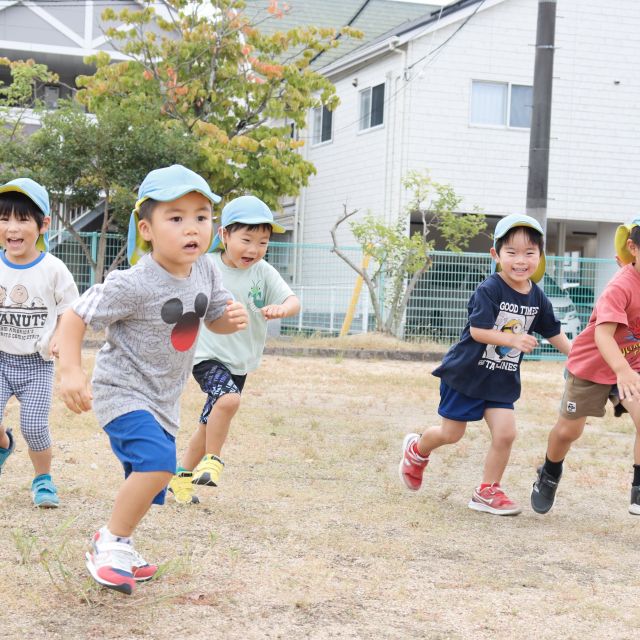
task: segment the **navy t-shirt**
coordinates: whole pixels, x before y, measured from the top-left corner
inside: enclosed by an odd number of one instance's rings
[[[512,403],[519,399],[521,389],[520,376],[520,364],[523,354],[520,350],[476,342],[471,336],[470,327],[516,333],[529,333],[536,332],[546,338],[554,337],[561,332],[561,323],[555,319],[552,306],[542,290],[533,282],[529,294],[521,294],[507,285],[500,275],[494,273],[478,286],[468,302],[468,321],[458,342],[449,349],[440,366],[433,371],[433,375],[441,378],[448,386],[469,397],[499,402]]]

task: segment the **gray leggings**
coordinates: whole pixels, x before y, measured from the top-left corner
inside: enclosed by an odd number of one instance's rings
[[[1,423],[6,405],[11,396],[15,396],[20,404],[20,430],[31,451],[42,451],[50,448],[52,444],[48,420],[52,396],[54,365],[53,361],[45,361],[39,354],[19,355],[10,354],[0,351],[0,421]]]

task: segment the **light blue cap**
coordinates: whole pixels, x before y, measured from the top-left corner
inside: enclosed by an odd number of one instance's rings
[[[528,227],[537,231],[543,236],[543,229],[539,222],[533,217],[523,214],[510,214],[499,221],[496,226],[494,233],[494,241],[493,246],[496,247],[497,240],[503,237],[512,229],[516,227]],[[543,278],[546,267],[546,260],[544,252],[542,251],[538,267],[531,277],[532,282],[538,282]],[[496,270],[500,272],[500,265],[497,265]]]
[[[249,195],[236,198],[223,207],[220,226],[223,228],[235,223],[240,223],[249,225],[270,224],[274,233],[285,233],[285,228],[274,222],[273,214],[269,207],[261,200],[254,196]],[[210,250],[212,251],[219,247],[221,243],[220,235],[216,235],[214,241]]]
[[[214,204],[220,202],[221,197],[212,192],[206,181],[197,173],[181,165],[177,164],[150,171],[141,184],[138,191],[138,199],[131,214],[128,228],[127,255],[129,263],[133,266],[140,258],[151,250],[150,244],[140,237],[138,229],[139,218],[138,213],[141,204],[149,198],[161,202],[168,202],[178,199],[191,192],[198,192]]]
[[[46,217],[50,217],[50,205],[48,193],[44,187],[30,178],[18,178],[6,183],[0,187],[0,193],[17,192],[27,196],[40,210]],[[48,235],[48,231],[39,236],[35,246],[41,251],[48,251],[49,246]]]

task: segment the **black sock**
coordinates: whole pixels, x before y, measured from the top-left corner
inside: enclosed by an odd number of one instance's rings
[[[547,473],[557,480],[561,477],[563,468],[563,463],[564,459],[557,462],[552,462],[546,455],[545,458],[544,468]]]
[[[634,464],[633,467],[634,471],[634,475],[632,485],[635,486],[640,486],[640,465],[638,464]]]

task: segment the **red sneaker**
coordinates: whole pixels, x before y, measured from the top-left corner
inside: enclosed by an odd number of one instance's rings
[[[516,515],[521,512],[521,508],[512,500],[507,496],[501,488],[499,483],[494,483],[483,488],[478,487],[474,490],[472,498],[468,505],[473,510],[485,512],[497,515]]]
[[[399,466],[399,475],[405,486],[412,491],[416,491],[420,489],[422,483],[423,473],[429,461],[428,457],[424,458],[413,452],[413,445],[419,441],[420,437],[417,433],[410,433],[405,436],[403,443],[402,457]]]

